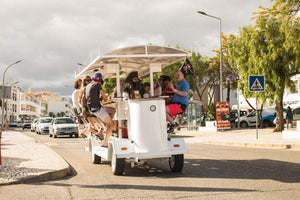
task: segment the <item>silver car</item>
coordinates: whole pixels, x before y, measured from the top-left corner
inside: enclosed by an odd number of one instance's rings
[[[77,139],[78,137],[78,124],[75,123],[72,118],[66,117],[59,117],[53,119],[49,127],[49,137],[53,137],[52,136],[55,138],[61,135],[67,135],[71,137],[74,135]]]
[[[240,127],[242,128],[251,127],[255,127],[256,125],[256,111],[253,111],[248,114],[248,115],[240,117]],[[275,112],[275,109],[264,109],[262,115],[263,116],[269,115]],[[238,126],[238,119],[235,120],[236,126]],[[260,113],[260,110],[257,111]],[[259,126],[259,122],[258,120],[258,124]]]
[[[35,132],[36,131],[37,121],[38,123],[38,118],[37,118],[33,120],[31,124],[31,132]]]
[[[293,111],[293,122],[292,122],[294,127],[296,127],[297,121],[300,120],[300,107],[293,109],[292,113]]]
[[[41,117],[38,121],[36,127],[36,132],[37,134],[48,133],[49,131],[49,126],[53,118],[51,117]]]

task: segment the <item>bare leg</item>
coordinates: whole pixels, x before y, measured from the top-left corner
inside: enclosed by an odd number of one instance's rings
[[[104,107],[106,108],[106,111],[110,116],[112,120],[115,114],[116,110],[116,109],[112,107]]]
[[[106,107],[106,111],[109,115],[111,119],[113,119],[116,112],[116,109],[112,107]],[[118,126],[115,124],[117,124],[115,120],[113,120],[113,124],[114,126],[113,130],[118,130],[114,127]]]
[[[170,112],[167,105],[166,107],[166,115],[167,121],[174,125],[175,123],[173,119],[170,115]]]
[[[109,116],[104,122],[106,126],[106,132],[103,144],[101,145],[104,146],[108,146],[108,140],[112,132],[114,125],[112,120]]]

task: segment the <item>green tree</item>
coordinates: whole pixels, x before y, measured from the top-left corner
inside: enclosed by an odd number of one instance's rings
[[[193,67],[194,73],[193,75],[187,75],[185,78],[189,84],[190,85],[190,89],[192,92],[191,96],[192,95],[194,99],[198,99],[202,101],[204,93],[205,90],[210,89],[215,85],[218,79],[217,66],[213,59],[209,59],[204,57],[199,53],[194,51],[189,59]],[[174,75],[175,71],[179,69],[183,63],[183,61],[172,64],[172,65],[169,66],[162,69],[162,74],[167,75],[171,77],[174,84],[176,84],[176,79],[175,81]]]
[[[105,93],[110,94],[111,94],[116,86],[116,78],[109,78],[105,79],[103,86]]]
[[[227,89],[227,94],[226,101],[230,102],[230,90],[232,89],[236,89],[237,87],[237,82],[239,79],[238,69],[234,62],[231,63],[229,60],[230,42],[232,38],[228,35],[226,35],[222,34],[222,70],[224,79],[223,80],[224,83],[223,84]],[[220,59],[219,56],[220,55],[218,52],[218,59]],[[219,65],[219,60],[218,63]]]
[[[207,108],[208,115],[211,120],[216,120],[216,110],[215,103],[210,103],[208,106],[208,110]]]
[[[266,87],[264,92],[259,93],[259,97],[264,103],[268,97],[268,99],[275,102],[278,119],[275,131],[282,131],[284,123],[283,114],[283,95],[285,87],[292,85],[291,77],[299,73],[300,64],[299,60],[300,56],[300,26],[299,17],[296,17],[295,12],[295,7],[285,2],[294,2],[277,0],[271,9],[262,8],[261,12],[256,13],[255,22],[254,26],[246,26],[241,29],[238,37],[231,35],[230,50],[229,49],[230,60],[239,68],[241,77],[240,86],[246,99],[247,98],[254,94],[248,93],[248,75],[264,75]],[[282,14],[281,9],[283,9],[285,13],[293,13],[290,15]],[[297,2],[298,6],[299,11],[299,2]],[[290,8],[290,12],[286,10]]]
[[[54,118],[55,116],[56,115],[52,112],[49,112],[49,116]]]

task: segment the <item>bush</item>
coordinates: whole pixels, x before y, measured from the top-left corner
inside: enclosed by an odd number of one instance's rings
[[[208,115],[211,120],[215,120],[216,118],[216,112],[215,103],[210,103],[212,104],[209,104],[207,109]]]

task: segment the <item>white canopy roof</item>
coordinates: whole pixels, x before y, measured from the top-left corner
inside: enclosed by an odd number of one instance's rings
[[[184,59],[189,56],[188,52],[181,50],[173,48],[161,46],[144,46],[138,46],[123,48],[107,53],[101,57],[99,56],[83,70],[75,78],[79,78],[89,74],[90,76],[97,71],[101,72],[105,79],[113,74],[110,69],[113,66],[119,66],[119,70],[128,73],[132,71],[138,71],[140,78],[144,76],[149,75],[149,71],[150,65],[156,65],[162,68],[170,65]]]

